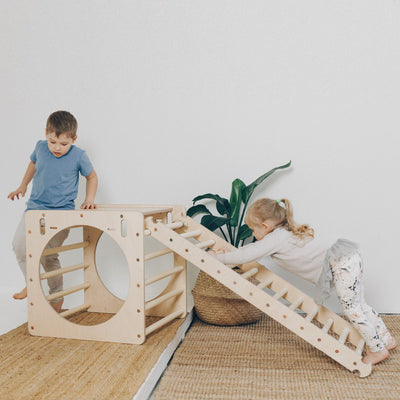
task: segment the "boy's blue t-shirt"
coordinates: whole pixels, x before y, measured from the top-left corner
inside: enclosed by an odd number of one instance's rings
[[[39,140],[30,158],[35,164],[36,171],[33,180],[32,192],[27,204],[27,210],[44,209],[75,209],[74,199],[76,199],[78,191],[79,175],[87,176],[93,171],[93,167],[85,151],[73,145],[66,154],[58,158],[51,153],[48,147],[47,140]]]

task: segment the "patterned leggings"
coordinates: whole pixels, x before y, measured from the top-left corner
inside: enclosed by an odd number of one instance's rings
[[[335,261],[331,261],[330,265],[337,294],[345,314],[362,336],[371,352],[376,352],[384,349],[391,337],[384,323],[377,312],[366,303],[364,297],[364,291],[362,281],[362,275],[363,263],[360,255],[356,252],[349,256],[342,257],[341,259]]]

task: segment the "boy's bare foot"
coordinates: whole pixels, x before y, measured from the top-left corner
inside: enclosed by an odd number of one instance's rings
[[[13,297],[15,299],[25,299],[27,296],[27,287],[25,287],[22,291],[14,294]]]
[[[397,345],[396,341],[392,336],[391,339],[390,338],[386,346],[386,348],[387,350],[391,350],[395,349]]]
[[[59,301],[55,302],[50,302],[50,304],[57,313],[60,313],[61,311],[64,300],[65,299],[60,299]]]
[[[366,356],[361,360],[365,363],[374,365],[386,359],[389,355],[389,353],[387,349],[386,348],[382,350],[377,352],[375,352],[367,351]]]

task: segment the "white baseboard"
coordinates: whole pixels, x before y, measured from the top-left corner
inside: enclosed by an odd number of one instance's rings
[[[148,375],[144,382],[135,395],[132,400],[146,400],[150,397],[160,378],[164,372],[168,365],[168,364],[174,353],[179,346],[191,324],[193,319],[193,308],[188,314],[185,319],[183,323],[179,328],[176,333],[173,339],[166,348],[163,352],[158,360]]]

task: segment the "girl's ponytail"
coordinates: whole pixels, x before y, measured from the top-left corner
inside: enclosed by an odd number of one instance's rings
[[[280,202],[284,204],[286,211],[286,220],[282,224],[287,230],[292,231],[294,235],[304,240],[306,237],[314,237],[314,229],[310,228],[307,224],[300,225],[295,222],[293,218],[293,208],[291,202],[287,199],[281,199]]]

